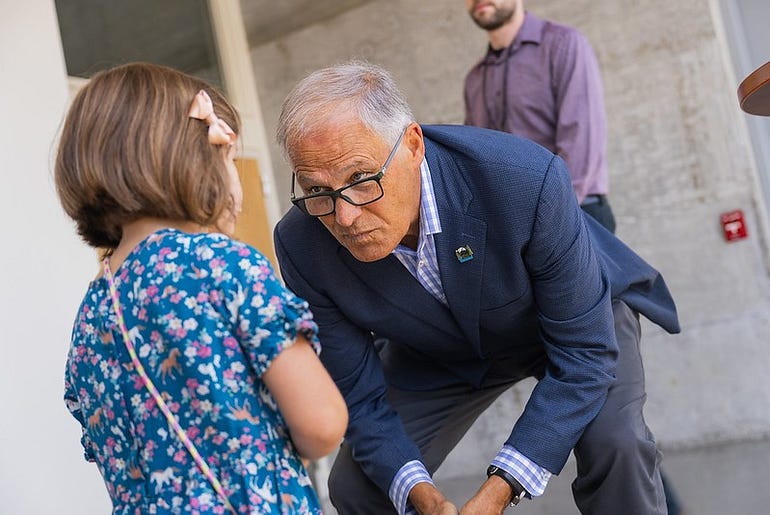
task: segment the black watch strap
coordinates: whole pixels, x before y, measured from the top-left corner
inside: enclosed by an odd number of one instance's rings
[[[526,491],[522,485],[509,473],[505,470],[494,465],[490,465],[487,470],[487,476],[489,477],[493,475],[500,477],[508,483],[512,490],[512,495],[509,501],[510,505],[513,506],[517,505],[526,495]]]

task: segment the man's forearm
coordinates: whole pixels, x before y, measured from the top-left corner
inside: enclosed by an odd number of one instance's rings
[[[481,486],[475,495],[464,505],[460,511],[461,515],[491,515],[502,514],[506,508],[513,493],[511,487],[506,481],[499,477],[494,475],[489,477]]]
[[[411,490],[408,497],[410,503],[419,515],[458,515],[458,510],[432,483],[422,482],[415,485]]]

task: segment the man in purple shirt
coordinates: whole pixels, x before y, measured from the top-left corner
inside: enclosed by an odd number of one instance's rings
[[[489,49],[485,57],[472,68],[466,77],[464,94],[466,124],[500,130],[531,139],[563,158],[567,164],[573,187],[581,207],[613,233],[616,222],[607,200],[608,176],[606,161],[606,132],[602,84],[597,59],[587,39],[575,29],[540,19],[524,11],[523,0],[465,0],[470,14],[479,26],[488,32]]]

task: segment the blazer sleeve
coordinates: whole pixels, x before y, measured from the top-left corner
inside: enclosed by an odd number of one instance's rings
[[[408,436],[397,414],[390,406],[386,398],[386,382],[382,367],[374,347],[371,332],[349,321],[329,297],[313,284],[312,275],[317,268],[311,261],[318,250],[301,248],[300,238],[291,238],[293,245],[283,238],[280,223],[275,232],[274,239],[281,272],[287,287],[309,302],[314,318],[318,325],[321,350],[320,358],[345,398],[349,413],[349,423],[345,437],[346,443],[351,447],[353,456],[367,476],[386,494],[394,477],[403,465],[410,461],[422,459],[419,449]]]
[[[524,258],[532,284],[542,342],[547,356],[545,375],[538,383],[506,442],[552,473],[559,473],[588,423],[596,416],[605,401],[608,389],[613,380],[618,351],[615,337],[610,284],[594,251],[580,208],[576,201],[565,165],[561,158],[554,157],[545,174],[539,196],[532,231]]]

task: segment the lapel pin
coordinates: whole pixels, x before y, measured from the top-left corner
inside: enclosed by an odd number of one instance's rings
[[[459,262],[462,263],[469,261],[473,259],[473,252],[470,246],[466,245],[467,246],[462,246],[456,249],[455,252],[456,257]]]

